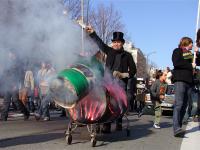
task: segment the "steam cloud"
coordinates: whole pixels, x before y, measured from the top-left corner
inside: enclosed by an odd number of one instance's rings
[[[77,54],[82,50],[81,43],[81,30],[80,26],[76,23],[70,20],[67,16],[63,14],[64,6],[62,0],[1,0],[0,3],[0,76],[3,71],[9,67],[7,60],[8,50],[10,49],[14,50],[21,59],[30,60],[31,62],[35,62],[43,60],[48,60],[59,70],[65,68],[69,64],[73,63],[76,59]],[[86,33],[84,36],[84,51],[97,51],[98,49],[96,45],[90,39]]]

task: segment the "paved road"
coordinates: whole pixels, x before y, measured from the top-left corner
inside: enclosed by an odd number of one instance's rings
[[[54,114],[51,121],[47,122],[42,121],[36,122],[33,116],[27,121],[23,121],[23,117],[18,117],[20,116],[9,118],[8,122],[0,122],[0,149],[9,150],[27,150],[31,149],[50,150],[68,150],[66,149],[73,150],[104,149],[117,150],[115,149],[132,150],[180,150],[181,148],[182,138],[174,138],[172,132],[172,120],[171,116],[164,116],[161,125],[162,129],[153,129],[152,124],[153,116],[149,115],[145,115],[138,119],[136,115],[132,114],[129,116],[131,129],[131,136],[127,138],[125,130],[116,132],[114,131],[110,134],[106,135],[99,134],[97,137],[98,142],[95,148],[91,148],[90,137],[86,127],[81,127],[76,130],[73,134],[73,138],[72,145],[67,145],[64,136],[64,132],[66,128],[68,121],[66,118],[62,118],[58,117],[58,114]],[[190,134],[191,133],[196,130],[191,130]],[[114,129],[114,123],[112,127]]]
[[[186,138],[177,138],[173,137],[172,130],[172,116],[163,116],[161,124],[162,129],[156,129],[152,128],[153,121],[153,115],[145,115],[138,119],[136,114],[132,113],[128,117],[130,120],[131,134],[130,138],[126,136],[126,130],[115,132],[113,123],[112,129],[112,133],[107,135],[101,134],[97,135],[97,143],[95,148],[91,148],[90,137],[86,127],[77,128],[73,134],[73,138],[72,145],[67,145],[64,134],[69,120],[64,117],[64,118],[59,117],[60,113],[55,111],[51,112],[52,116],[51,121],[47,122],[41,121],[36,121],[32,115],[28,121],[23,121],[23,117],[22,114],[15,113],[11,112],[7,122],[0,121],[0,149],[7,150],[49,150],[72,150],[105,149],[116,150],[120,149],[127,150],[188,150],[195,150],[199,149],[200,145],[199,138],[200,140],[200,134],[199,123],[191,122],[185,127],[187,131],[185,137]],[[0,98],[0,107],[2,102]],[[125,120],[124,122],[123,126],[125,126]]]

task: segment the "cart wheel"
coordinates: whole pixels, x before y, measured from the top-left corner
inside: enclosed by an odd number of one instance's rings
[[[96,146],[96,142],[97,142],[94,136],[93,138],[92,136],[91,141],[92,147],[95,147]]]
[[[72,135],[70,134],[68,135],[66,135],[66,140],[67,144],[71,145],[72,141]]]
[[[126,129],[127,137],[131,136],[130,135],[130,129]]]

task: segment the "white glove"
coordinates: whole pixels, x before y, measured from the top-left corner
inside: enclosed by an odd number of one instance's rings
[[[129,78],[129,73],[122,73],[118,71],[114,71],[113,74],[113,76],[120,79],[125,78]]]
[[[192,67],[195,68],[196,66],[196,64],[194,63],[192,63]]]

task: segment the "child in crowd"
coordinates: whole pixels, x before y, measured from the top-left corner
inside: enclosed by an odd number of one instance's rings
[[[157,129],[160,129],[160,121],[162,113],[161,106],[162,100],[164,100],[166,91],[167,89],[166,76],[167,78],[167,72],[163,72],[160,70],[159,70],[156,75],[156,80],[152,85],[150,89],[151,98],[154,105],[155,114],[155,118],[153,127]]]

